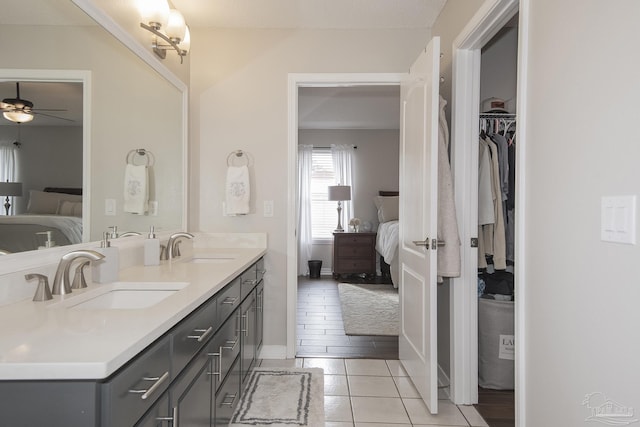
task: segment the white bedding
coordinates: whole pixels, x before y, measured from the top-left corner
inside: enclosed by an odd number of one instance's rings
[[[383,258],[386,263],[390,265],[391,278],[394,287],[398,287],[397,274],[397,260],[399,237],[399,229],[398,220],[384,222],[379,224],[376,240],[376,249]]]
[[[396,256],[399,239],[398,224],[398,220],[390,221],[379,224],[376,242],[376,250],[382,255],[384,260],[387,264],[391,264]]]
[[[37,249],[38,242],[43,243],[45,239],[37,239],[34,233],[50,230],[54,232],[53,239],[58,245],[63,244],[76,244],[82,242],[82,217],[54,215],[43,215],[29,214],[27,215],[5,216],[0,216],[0,229],[1,231],[0,248],[14,252]]]

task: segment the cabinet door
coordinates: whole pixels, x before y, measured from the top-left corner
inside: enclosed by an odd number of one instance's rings
[[[256,359],[260,358],[259,357],[262,346],[263,340],[264,311],[264,281],[260,281],[257,287],[256,296]]]
[[[247,374],[252,367],[255,360],[256,344],[256,294],[254,290],[241,305],[241,352],[242,356],[241,363],[242,382],[244,383],[245,378]]]
[[[233,364],[230,371],[219,390],[217,391],[215,396],[214,423],[215,427],[227,427],[229,424],[235,408],[239,399],[240,391],[240,357],[238,357]]]
[[[183,377],[171,389],[173,412],[175,419],[174,425],[182,427],[210,427],[212,420],[212,409],[213,391],[211,371],[211,361],[209,357],[198,358],[191,365]]]
[[[169,393],[167,391],[143,417],[139,422],[135,424],[135,427],[165,427],[172,426],[173,418],[169,402]]]

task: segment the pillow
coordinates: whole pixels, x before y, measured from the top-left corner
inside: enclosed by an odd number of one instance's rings
[[[64,200],[60,200],[58,207],[57,214],[63,216],[69,216],[82,217],[82,202],[75,202]]]
[[[29,201],[27,207],[27,213],[34,214],[57,214],[59,202],[62,200],[77,202],[82,202],[82,196],[59,193],[53,193],[34,190],[29,190]]]
[[[386,222],[399,219],[399,196],[393,196],[389,197],[381,196],[375,196],[374,199],[374,203],[378,210],[378,219],[380,223]]]

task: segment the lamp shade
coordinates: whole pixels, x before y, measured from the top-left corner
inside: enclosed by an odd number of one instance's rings
[[[167,0],[138,0],[137,5],[143,22],[151,24],[152,23],[157,24],[161,27],[166,26],[169,18],[170,8]]]
[[[19,123],[23,123],[30,122],[34,117],[32,114],[21,111],[4,111],[3,114],[4,118],[13,122]]]
[[[351,200],[351,186],[336,185],[338,186],[328,186],[328,201],[342,201]]]
[[[186,30],[186,26],[184,17],[179,11],[175,9],[171,9],[169,15],[165,32],[169,38],[177,43],[184,39]]]
[[[0,196],[22,196],[22,183],[18,182],[0,182]]]

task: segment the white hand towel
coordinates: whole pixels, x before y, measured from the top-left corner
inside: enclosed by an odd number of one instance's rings
[[[226,188],[226,211],[227,215],[241,215],[249,213],[250,192],[249,175],[249,168],[245,165],[243,166],[229,166],[227,171]]]
[[[123,210],[126,212],[143,215],[148,211],[148,170],[146,165],[137,165],[127,164],[125,169],[124,188],[124,203]]]

